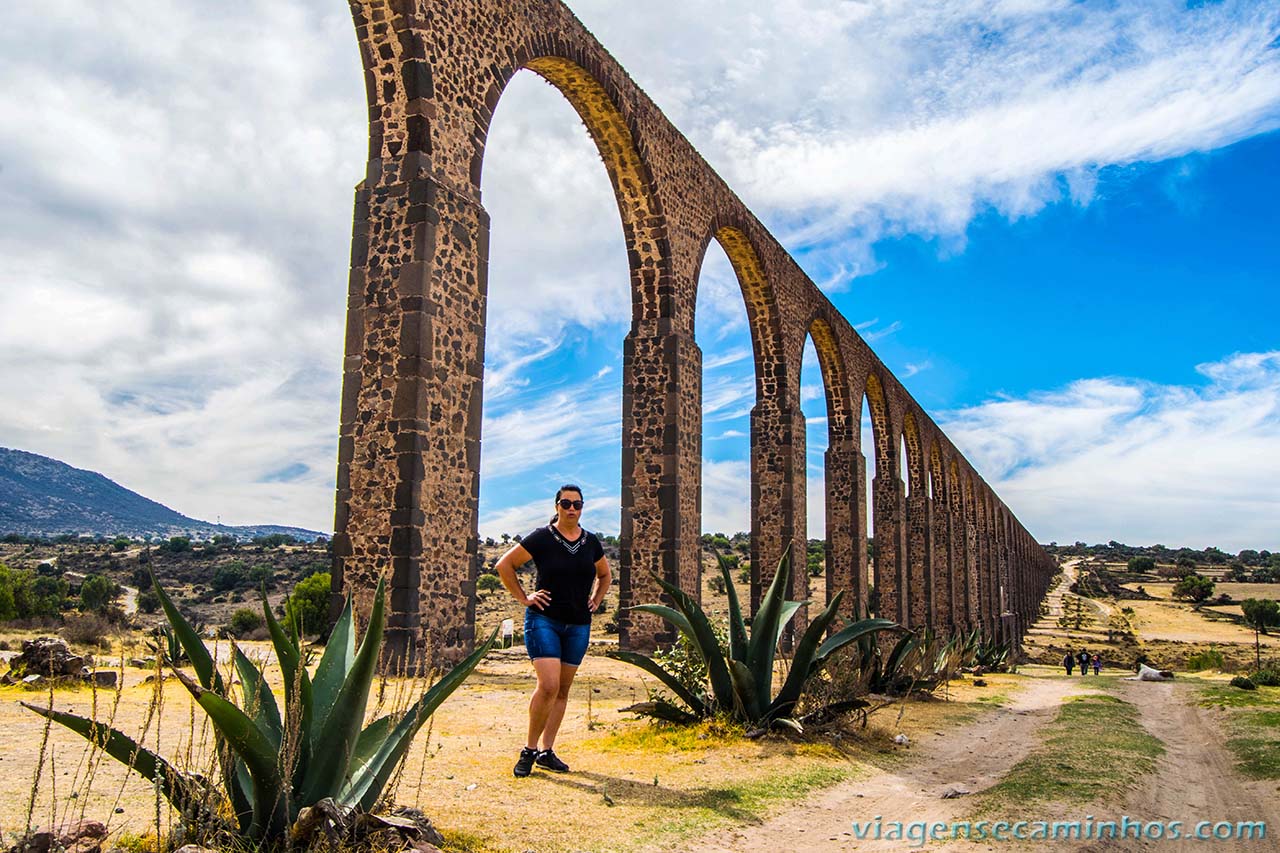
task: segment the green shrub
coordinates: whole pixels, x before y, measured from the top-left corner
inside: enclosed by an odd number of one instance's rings
[[[1280,670],[1269,669],[1256,672],[1250,679],[1258,686],[1275,687],[1280,687]]]
[[[329,572],[320,572],[309,576],[298,583],[286,601],[285,609],[286,621],[291,624],[299,626],[299,632],[303,634],[318,634],[326,625],[331,595],[331,578]]]
[[[84,580],[81,586],[80,599],[80,610],[85,611],[104,612],[108,606],[120,591],[119,586],[113,581],[106,577],[98,575],[91,575]]]
[[[262,628],[265,624],[260,611],[254,608],[245,607],[235,611],[228,622],[227,627],[231,634],[238,638],[243,638]]]
[[[1189,657],[1186,665],[1188,670],[1194,672],[1212,669],[1221,671],[1225,665],[1225,659],[1221,652],[1211,647],[1208,651],[1197,652]]]
[[[145,589],[139,592],[137,599],[138,608],[144,613],[149,614],[154,614],[160,609],[160,600],[153,590],[149,589]]]
[[[1149,573],[1155,571],[1156,567],[1156,562],[1154,558],[1149,556],[1136,556],[1129,559],[1127,565],[1129,571],[1137,573]]]
[[[1236,676],[1231,679],[1230,686],[1249,691],[1256,690],[1257,686],[1251,679],[1245,676]]]
[[[1185,576],[1174,585],[1172,592],[1173,597],[1179,599],[1190,600],[1197,603],[1203,602],[1213,594],[1214,588],[1214,582],[1209,578],[1193,573]]]
[[[243,563],[237,560],[216,567],[210,580],[210,586],[214,591],[221,592],[229,591],[248,584],[248,576]]]
[[[269,589],[273,588],[275,584],[274,577],[274,568],[268,564],[258,564],[249,569],[248,576],[251,585],[256,589],[264,588]]]
[[[497,575],[491,574],[481,574],[477,580],[477,590],[485,592],[491,592],[502,587],[501,581]]]
[[[24,619],[45,617],[56,618],[68,604],[67,595],[68,586],[65,580],[47,575],[38,575],[28,570],[11,569],[0,563],[0,619]]]

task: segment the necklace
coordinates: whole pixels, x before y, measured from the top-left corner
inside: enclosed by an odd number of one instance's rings
[[[557,541],[572,555],[576,554],[586,540],[587,532],[580,528],[580,535],[575,541],[571,542],[567,540],[554,524],[549,524],[548,528]]]

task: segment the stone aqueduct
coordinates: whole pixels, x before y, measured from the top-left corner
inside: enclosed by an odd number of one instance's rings
[[[487,129],[504,88],[516,72],[527,68],[558,88],[581,116],[605,163],[617,200],[629,262],[634,315],[624,346],[622,438],[620,605],[659,600],[656,574],[696,594],[700,587],[701,353],[693,337],[699,267],[712,239],[724,247],[742,289],[755,356],[756,404],[751,413],[752,607],[786,547],[805,553],[805,424],[800,405],[800,365],[806,336],[816,344],[826,396],[830,439],[825,461],[828,590],[846,590],[847,609],[866,607],[868,516],[874,520],[875,578],[881,613],[909,627],[928,626],[947,632],[977,628],[1008,639],[1021,638],[1055,569],[1051,559],[782,247],[560,0],[351,0],[369,101],[369,160],[355,199],[337,489],[334,589],[351,589],[366,607],[378,576],[390,586],[389,663],[417,667],[430,654],[455,658],[473,645],[489,221],[480,194]],[[622,609],[620,644],[642,650],[669,639],[664,622]],[[863,397],[872,413],[874,448],[860,447]],[[808,576],[796,571],[791,598],[808,598]],[[876,475],[867,507],[867,457],[872,452]]]

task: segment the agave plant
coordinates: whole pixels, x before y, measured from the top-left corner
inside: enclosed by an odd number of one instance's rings
[[[910,676],[906,674],[904,665],[919,641],[915,635],[909,634],[903,635],[896,643],[887,656],[883,655],[879,646],[872,638],[866,638],[859,642],[859,659],[857,665],[861,669],[863,682],[868,692],[878,694],[889,694],[902,691],[908,688],[911,682]]]
[[[676,586],[657,579],[677,607],[654,604],[635,605],[632,609],[654,614],[673,624],[692,642],[707,665],[709,691],[692,688],[647,655],[625,651],[612,651],[611,656],[640,667],[660,680],[689,710],[660,699],[632,707],[636,710],[668,721],[687,722],[725,711],[749,726],[764,727],[780,722],[799,727],[790,717],[810,676],[818,672],[832,654],[851,643],[871,639],[877,632],[897,627],[890,619],[865,619],[850,624],[823,640],[837,613],[843,593],[838,593],[808,627],[795,646],[788,675],[776,695],[773,690],[775,656],[780,638],[802,603],[784,600],[791,576],[790,553],[787,549],[748,631],[726,559],[718,557],[729,604],[729,648],[722,648],[710,621],[698,603]]]
[[[154,783],[188,821],[216,820],[224,801],[236,818],[232,832],[257,843],[282,840],[302,810],[329,798],[341,813],[372,810],[422,724],[445,698],[462,683],[496,642],[497,631],[401,714],[383,716],[363,727],[367,702],[381,648],[384,626],[384,586],[379,583],[366,633],[357,650],[350,598],[345,604],[313,676],[308,673],[296,626],[287,632],[274,617],[264,597],[263,612],[284,679],[285,705],[283,714],[259,667],[233,642],[234,667],[240,679],[243,708],[234,704],[228,686],[196,631],[156,582],[155,588],[178,643],[190,661],[196,679],[173,669],[213,724],[224,795],[201,776],[183,772],[122,733],[90,719],[24,703],[26,707],[77,732]]]
[[[172,665],[178,665],[188,662],[188,657],[173,628],[169,625],[163,625],[156,628],[152,633],[152,637],[147,642],[147,647],[158,657]],[[204,622],[197,622],[193,627],[197,635],[203,635],[205,627]]]

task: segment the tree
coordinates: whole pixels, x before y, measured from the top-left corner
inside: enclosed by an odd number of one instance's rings
[[[105,576],[91,575],[84,580],[81,586],[80,599],[80,610],[85,611],[104,612],[119,592],[119,587],[115,582]]]
[[[275,583],[274,576],[274,570],[272,566],[268,564],[257,564],[249,569],[248,577],[252,585],[256,588],[263,588],[272,589]]]
[[[307,633],[314,634],[320,632],[327,622],[331,591],[331,575],[327,572],[319,572],[308,577],[298,583],[286,601],[285,610],[286,619],[299,625],[299,633]]]
[[[137,602],[139,608],[143,613],[150,614],[154,614],[160,609],[161,603],[157,594],[151,589],[143,589],[138,593]]]
[[[133,542],[130,538],[122,536],[117,536],[111,543],[114,551],[119,552],[126,550]]]
[[[1145,556],[1136,556],[1129,559],[1127,565],[1130,572],[1139,573],[1147,573],[1154,572],[1156,568],[1156,562],[1153,557]]]
[[[230,633],[237,638],[243,638],[264,626],[264,617],[259,609],[245,607],[236,610],[231,617],[227,626]]]
[[[7,621],[16,618],[17,614],[14,596],[14,573],[4,564],[0,562],[0,621]]]
[[[1193,601],[1197,604],[1212,596],[1214,588],[1214,581],[1198,574],[1193,573],[1184,577],[1175,584],[1171,594],[1176,598]]]
[[[191,542],[190,538],[183,536],[173,536],[166,542],[161,543],[158,550],[165,551],[174,553],[187,552],[191,550]]]
[[[235,589],[246,584],[248,580],[244,564],[237,560],[217,567],[210,580],[210,587],[217,592],[223,592]]]
[[[1280,602],[1267,599],[1247,599],[1242,604],[1242,608],[1245,624],[1254,629],[1255,633],[1255,670],[1261,670],[1260,651],[1260,634],[1268,633],[1267,628],[1280,626]]]

